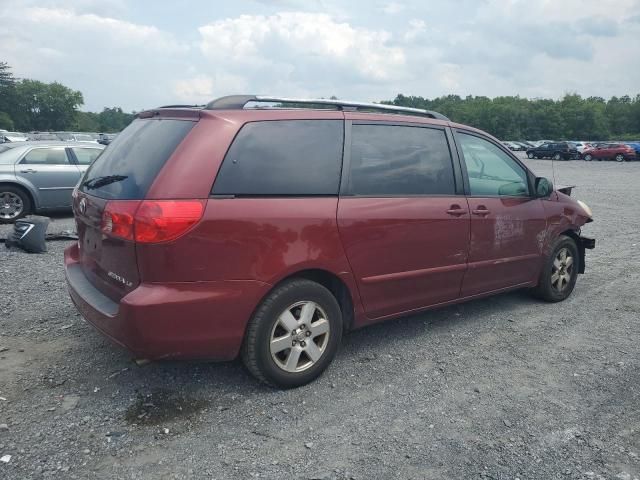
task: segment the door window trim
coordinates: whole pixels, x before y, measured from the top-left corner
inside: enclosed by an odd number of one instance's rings
[[[339,193],[339,198],[419,198],[424,197],[428,198],[459,197],[464,195],[463,176],[459,163],[457,149],[449,128],[441,125],[436,125],[414,122],[404,122],[384,120],[375,120],[360,119],[356,120],[345,120],[344,133],[342,170]],[[350,191],[349,186],[351,171],[352,129],[353,125],[375,125],[392,126],[425,128],[444,132],[450,156],[451,166],[453,170],[454,193],[450,194],[377,194],[373,195],[363,194],[355,194]]]
[[[502,198],[525,199],[535,199],[533,186],[535,182],[535,176],[526,166],[523,162],[504,146],[484,135],[478,132],[471,131],[459,128],[452,129],[454,139],[459,156],[459,162],[463,172],[463,176],[465,196],[472,198]],[[460,144],[460,140],[458,136],[463,134],[473,136],[486,141],[497,147],[523,169],[526,175],[528,192],[528,196],[510,195],[472,195],[470,189],[469,178],[463,151]]]
[[[341,113],[338,117],[330,116],[326,118],[273,118],[250,120],[243,123],[239,126],[233,137],[227,147],[217,170],[210,189],[209,198],[221,200],[230,199],[255,198],[265,198],[269,199],[278,198],[335,198],[339,197],[342,187],[342,177],[344,170],[344,157],[345,153],[347,121],[345,121],[343,113],[339,111],[327,110],[327,112]],[[338,121],[342,123],[342,133],[341,142],[342,154],[339,155],[340,161],[340,170],[338,176],[338,189],[337,193],[308,194],[304,193],[288,194],[277,193],[275,194],[226,194],[214,193],[214,189],[224,163],[232,147],[240,135],[242,131],[248,124],[274,122],[286,122],[289,121]]]
[[[68,155],[73,165],[82,166],[86,166],[88,167],[92,164],[82,164],[78,161],[78,157],[75,153],[74,148],[93,150],[95,150],[101,153],[105,149],[88,146],[73,146],[71,147],[66,147]]]
[[[36,146],[31,148],[22,154],[17,163],[17,164],[22,165],[38,165],[61,166],[76,166],[72,158],[67,151],[67,147],[61,146],[55,145],[57,146]],[[40,163],[36,164],[24,163],[25,157],[29,154],[35,150],[46,150],[49,149],[55,149],[53,150],[62,149],[67,159],[67,164],[54,164]]]

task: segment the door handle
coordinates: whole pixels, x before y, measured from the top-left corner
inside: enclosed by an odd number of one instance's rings
[[[30,169],[21,170],[21,173],[37,173],[37,170],[29,168]]]
[[[474,215],[483,216],[483,217],[490,214],[490,212],[484,205],[480,205],[477,209],[472,210],[472,212]]]
[[[458,217],[467,214],[468,212],[467,210],[462,208],[458,205],[454,203],[446,212],[447,214]]]

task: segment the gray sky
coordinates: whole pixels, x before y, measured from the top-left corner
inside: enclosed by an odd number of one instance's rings
[[[225,94],[248,93],[311,97],[330,96],[365,101],[392,99],[398,93],[431,97],[447,94],[500,96],[509,95],[558,98],[568,91],[605,97],[640,93],[640,0],[526,0],[392,1],[284,0],[242,1],[196,0],[0,0],[0,61],[8,61],[17,77],[60,82],[84,93],[85,110],[100,110],[106,106],[120,106],[126,110],[139,110],[169,103],[201,103]]]

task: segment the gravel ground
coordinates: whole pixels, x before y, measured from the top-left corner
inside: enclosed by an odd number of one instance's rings
[[[556,183],[577,185],[574,195],[591,205],[596,219],[584,231],[598,239],[597,249],[588,253],[587,274],[580,277],[573,297],[560,304],[542,304],[520,291],[377,325],[347,335],[333,366],[316,382],[293,391],[274,391],[253,381],[238,362],[222,364],[165,362],[138,367],[125,352],[104,339],[78,316],[66,293],[61,264],[65,242],[51,242],[48,254],[32,255],[0,249],[0,456],[11,455],[9,463],[0,462],[0,479],[56,478],[198,478],[408,479],[635,479],[640,477],[640,301],[637,290],[640,283],[640,163],[582,162],[555,162]],[[550,161],[529,161],[537,173],[552,177]],[[49,231],[68,229],[73,223],[69,217],[57,216]]]

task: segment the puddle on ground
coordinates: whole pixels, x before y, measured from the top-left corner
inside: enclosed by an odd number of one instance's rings
[[[162,423],[170,422],[174,420],[183,420],[191,417],[207,407],[209,403],[202,399],[190,397],[186,395],[168,391],[159,391],[146,395],[139,394],[136,400],[125,412],[125,419],[129,424],[148,425],[156,425]]]

